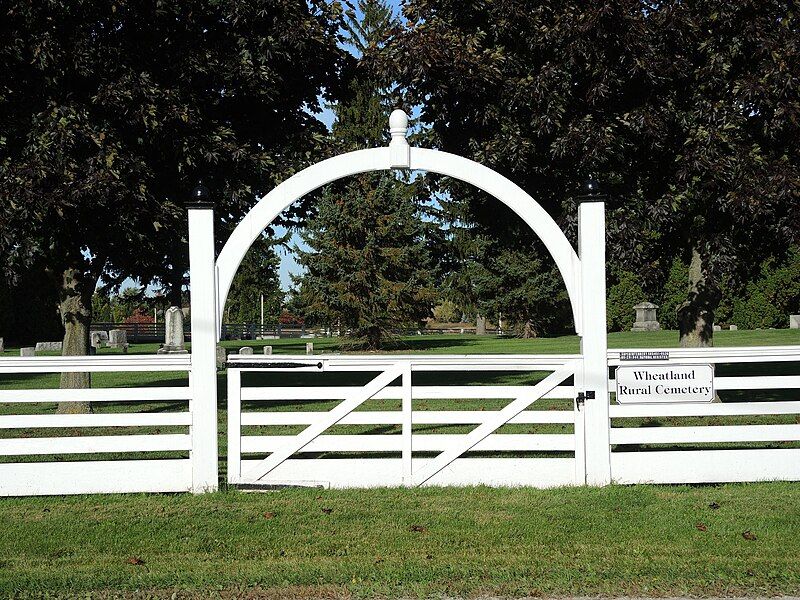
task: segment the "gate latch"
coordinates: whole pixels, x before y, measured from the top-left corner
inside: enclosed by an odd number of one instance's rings
[[[585,404],[585,400],[590,399],[595,399],[595,390],[588,390],[585,392],[582,391],[577,394],[576,401],[576,405],[579,409]]]

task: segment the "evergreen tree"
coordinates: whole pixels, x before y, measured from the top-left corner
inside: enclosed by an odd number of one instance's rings
[[[260,299],[263,293],[265,322],[275,323],[279,315],[283,298],[278,272],[280,260],[274,249],[274,243],[262,236],[253,244],[240,265],[233,282],[227,299],[225,315],[229,322],[238,323],[259,323],[261,315]]]
[[[298,251],[298,261],[305,269],[305,274],[294,279],[299,286],[299,299],[309,320],[340,328],[361,345],[371,349],[379,348],[392,328],[415,323],[429,314],[435,297],[426,245],[426,227],[421,218],[416,185],[400,179],[393,173],[372,173],[354,177],[327,187],[321,195],[317,216],[310,220],[302,236],[310,251]],[[336,121],[331,134],[338,150],[349,150],[382,145],[386,142],[389,108],[387,85],[359,68],[350,85],[347,97],[334,107]],[[397,23],[389,7],[379,0],[361,0],[346,11],[346,42],[363,58],[380,49],[384,39]]]

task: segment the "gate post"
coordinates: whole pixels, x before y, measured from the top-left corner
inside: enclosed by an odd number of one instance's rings
[[[191,315],[191,412],[192,416],[191,445],[192,493],[202,493],[218,489],[217,390],[216,353],[217,334],[216,319],[216,278],[213,209],[208,189],[201,185],[193,190],[188,212]]]
[[[585,186],[586,195],[578,197],[578,249],[581,265],[580,303],[582,324],[581,339],[581,350],[583,357],[583,372],[580,383],[576,376],[576,387],[586,395],[584,413],[586,483],[597,486],[608,485],[611,481],[610,450],[610,433],[606,317],[605,212],[605,195],[600,193],[597,181],[589,180]]]

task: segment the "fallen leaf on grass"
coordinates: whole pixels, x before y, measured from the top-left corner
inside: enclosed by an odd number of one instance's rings
[[[751,569],[749,569],[746,571],[746,575],[749,577],[751,577],[755,576],[755,572]]]
[[[720,508],[720,504],[716,503],[718,502],[713,502],[708,505],[708,509],[709,508],[713,510],[716,510]]]
[[[270,520],[268,519],[272,519],[276,517],[276,513],[272,512],[265,512],[263,515],[264,518]]]
[[[333,509],[331,508],[324,507],[321,509],[324,514],[331,514],[333,511]]]
[[[758,539],[757,538],[755,534],[754,534],[749,530],[746,531],[742,533],[742,537],[746,540],[750,541],[754,541]]]
[[[131,565],[140,566],[145,564],[144,560],[138,557],[134,556],[127,558],[126,562]]]
[[[706,525],[700,522],[699,522],[695,524],[695,528],[700,531],[702,532],[706,532],[708,528],[707,527]]]
[[[417,533],[427,532],[428,528],[424,526],[420,525],[411,525],[409,529],[412,532],[419,532]]]

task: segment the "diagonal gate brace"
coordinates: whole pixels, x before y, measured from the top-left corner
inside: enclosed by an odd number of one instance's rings
[[[242,475],[242,483],[251,483],[261,479],[292,455],[298,452],[326,430],[336,424],[363,403],[371,398],[403,374],[402,364],[395,364],[379,375],[363,387],[358,389],[351,395],[326,414],[325,419],[308,427],[299,434],[283,447],[277,450],[250,470]]]
[[[457,446],[443,452],[429,462],[417,473],[413,475],[414,485],[419,486],[423,484],[434,476],[460,456],[468,451],[500,427],[519,414],[534,402],[553,389],[575,372],[574,364],[568,364],[555,371],[521,395],[471,432],[463,437],[463,441]]]

